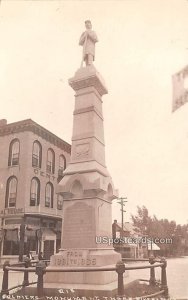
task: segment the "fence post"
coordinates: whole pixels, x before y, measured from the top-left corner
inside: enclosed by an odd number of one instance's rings
[[[2,283],[1,298],[3,295],[7,295],[9,294],[8,289],[8,272],[10,271],[5,268],[8,266],[10,266],[9,261],[5,261],[3,265],[3,279]]]
[[[29,273],[28,270],[24,270],[24,273],[23,286],[28,286],[29,285],[29,281],[28,277]],[[30,264],[30,260],[27,256],[24,260],[24,264],[25,268],[29,268]]]
[[[163,263],[163,266],[161,266],[161,290],[164,290],[164,295],[167,299],[168,295],[168,291],[167,280],[166,272],[167,262],[165,258],[163,258],[165,257],[161,258],[161,263]]]
[[[124,289],[123,275],[125,271],[125,265],[123,261],[118,261],[116,265],[116,271],[118,274],[118,297],[123,297],[125,296]]]
[[[43,283],[43,275],[44,275],[46,271],[45,272],[46,267],[45,263],[43,261],[39,261],[36,266],[36,274],[38,275],[37,288],[37,293],[38,299],[44,299]]]
[[[152,267],[150,269],[150,277],[149,282],[151,286],[154,286],[156,284],[155,273],[155,269],[156,268]],[[155,262],[155,259],[153,255],[152,254],[149,258],[149,262],[152,266]]]

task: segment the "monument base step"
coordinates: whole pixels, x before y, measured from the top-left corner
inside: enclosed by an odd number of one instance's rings
[[[44,284],[44,292],[43,299],[46,300],[112,300],[111,297],[116,297],[118,300],[118,288],[117,290],[118,285],[117,280],[113,282],[108,284],[102,285],[79,284],[70,284],[52,283]],[[37,291],[36,287],[26,287],[18,292],[12,299],[29,299],[27,300],[37,299]],[[125,288],[125,296],[126,294],[126,289],[131,286],[137,283],[139,280],[130,280],[128,277],[124,286]],[[20,298],[23,294],[26,298]]]
[[[96,271],[94,272],[76,272],[72,273],[63,272],[65,273],[56,272],[52,272],[45,274],[44,281],[47,284],[57,283],[59,284],[63,283],[64,284],[76,284],[97,285],[103,285],[107,284],[112,283],[115,281],[117,281],[118,275],[115,271]],[[128,271],[126,271],[124,276],[128,278]],[[50,267],[47,268],[50,269]]]

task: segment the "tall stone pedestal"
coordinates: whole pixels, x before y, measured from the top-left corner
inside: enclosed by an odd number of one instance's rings
[[[117,192],[114,188],[111,178],[105,164],[105,152],[103,122],[102,105],[102,96],[108,93],[102,78],[93,65],[78,69],[74,77],[69,80],[69,83],[76,93],[75,100],[71,157],[71,161],[65,172],[59,187],[59,192],[64,196],[63,213],[62,248],[58,254],[52,256],[49,268],[54,267],[97,267],[115,265],[120,258],[120,254],[114,251],[113,246],[108,244],[108,239],[112,237],[112,227],[111,208],[112,200],[117,198]],[[116,272],[63,273],[54,273],[45,274],[45,283],[60,283],[90,285],[107,285],[117,280],[117,276]]]

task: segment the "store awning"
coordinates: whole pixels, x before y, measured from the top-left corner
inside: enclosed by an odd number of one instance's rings
[[[160,248],[159,246],[158,246],[153,242],[148,242],[148,250],[156,250],[154,251],[158,250],[159,252]]]
[[[3,225],[3,229],[10,230],[20,229],[20,225],[16,224],[9,224],[7,225]]]
[[[46,229],[43,229],[43,234],[42,232],[43,238],[48,239],[52,239],[56,238],[56,233],[52,230],[48,228],[44,228]]]

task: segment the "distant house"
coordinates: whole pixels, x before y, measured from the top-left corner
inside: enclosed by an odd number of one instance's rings
[[[118,220],[114,220],[114,222],[112,225],[112,230],[114,242],[114,247],[116,251],[122,254],[122,257],[127,258],[140,258],[146,256],[147,256],[147,246],[139,242],[139,239],[141,236],[140,230],[132,224],[126,221],[123,225],[123,231],[121,224],[116,221]]]
[[[160,247],[153,242],[146,239],[148,238],[142,234],[139,228],[134,226],[132,223],[126,222],[123,225],[123,231],[122,229],[122,225],[115,220],[114,219],[114,223],[112,225],[112,230],[114,242],[114,247],[116,251],[122,254],[122,257],[127,258],[145,258],[149,256],[151,254],[155,254],[153,255],[157,256],[160,250]]]

